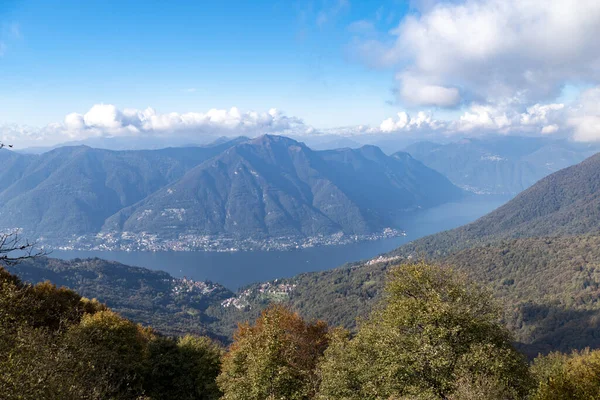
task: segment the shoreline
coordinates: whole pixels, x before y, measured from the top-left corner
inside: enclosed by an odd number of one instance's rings
[[[380,232],[366,235],[349,235],[339,232],[335,234],[306,237],[286,237],[255,239],[249,238],[243,239],[219,236],[184,234],[174,239],[167,239],[151,234],[133,234],[126,232],[116,232],[104,233],[93,236],[81,236],[61,243],[50,239],[41,239],[37,242],[46,250],[71,251],[96,251],[155,252],[225,252],[230,253],[248,251],[292,251],[316,247],[335,246],[406,236],[406,232],[391,228],[386,228]]]

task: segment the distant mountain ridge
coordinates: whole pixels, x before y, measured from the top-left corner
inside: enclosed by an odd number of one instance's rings
[[[516,194],[529,187],[542,178],[561,169],[575,164],[600,151],[600,146],[546,138],[504,136],[478,139],[470,138],[444,144],[421,142],[410,145],[404,149],[418,160],[437,171],[444,173],[454,184],[468,191],[485,194]]]
[[[255,139],[239,138],[210,145],[156,150],[118,151],[95,149],[85,146],[63,147],[38,155],[19,154],[5,151],[1,152],[0,228],[22,228],[28,237],[63,238],[117,231],[157,234],[172,237],[182,233],[252,237],[329,235],[338,232],[349,234],[369,234],[388,227],[398,227],[402,213],[439,204],[459,198],[463,193],[441,175],[408,156],[389,157],[373,146],[351,149],[315,151],[301,143],[285,137],[266,135]]]
[[[445,253],[461,248],[467,248],[479,243],[505,239],[529,237],[551,237],[600,233],[600,152],[578,164],[561,170],[543,179],[501,207],[471,223],[449,231],[443,232],[420,239],[399,248],[395,253],[404,254],[410,251],[430,254]]]

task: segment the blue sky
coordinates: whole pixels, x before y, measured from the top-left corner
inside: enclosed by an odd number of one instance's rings
[[[600,140],[600,16],[600,1],[588,0],[530,0],[406,0],[368,1],[348,0],[166,1],[106,0],[3,0],[0,4],[0,139],[38,144],[117,135],[253,135],[270,132],[287,134],[400,135],[427,138],[490,134],[556,135],[583,141]]]
[[[244,1],[222,2],[196,1],[142,1],[88,0],[84,1],[24,0],[2,5],[3,37],[6,47],[0,62],[0,121],[37,125],[57,121],[70,111],[84,112],[96,103],[108,103],[123,107],[143,108],[151,106],[164,112],[236,107],[263,111],[273,106],[310,120],[312,124],[322,127],[378,122],[396,110],[385,102],[393,101],[392,86],[393,71],[375,71],[348,59],[346,47],[353,35],[347,28],[354,21],[369,18],[376,21],[378,13],[387,12],[387,20],[377,20],[379,28],[385,30],[396,24],[408,6],[402,3],[318,1],[314,2],[277,1]],[[10,32],[12,26],[19,32]]]

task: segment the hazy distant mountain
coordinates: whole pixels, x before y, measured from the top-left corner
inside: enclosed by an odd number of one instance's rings
[[[354,149],[359,148],[363,145],[356,141],[344,137],[335,138],[330,140],[321,142],[317,142],[313,144],[309,144],[310,147],[315,150],[328,150],[344,148],[352,148]]]
[[[181,147],[212,146],[235,140],[237,141],[249,139],[244,137],[222,137],[198,135],[194,137],[146,137],[142,136],[94,137],[82,140],[67,142],[52,146],[44,147],[30,147],[17,150],[17,152],[24,154],[42,154],[58,148],[65,147],[86,146],[98,149],[115,150],[155,150],[174,147]]]
[[[600,147],[573,143],[553,139],[507,136],[505,137],[492,137],[481,139],[467,139],[447,144],[438,144],[430,142],[421,142],[408,146],[405,150],[426,165],[444,174],[456,185],[472,192],[496,194],[517,194],[544,177],[563,168],[577,163],[598,151]]]
[[[301,143],[281,136],[264,136],[250,141],[246,138],[219,141],[210,145],[153,150],[119,151],[96,149],[85,146],[63,147],[38,155],[21,154],[8,151],[0,151],[0,228],[23,228],[28,237],[41,236],[55,240],[96,233],[102,230],[154,233],[170,237],[185,233],[254,237],[308,236],[341,232],[349,234],[370,234],[388,227],[398,227],[399,218],[405,213],[450,201],[462,195],[462,191],[450,183],[446,178],[405,154],[389,157],[373,146],[351,149],[314,151]]]
[[[205,234],[224,234],[236,237],[305,236],[343,232],[351,234],[368,234],[387,227],[396,226],[402,213],[443,203],[459,197],[463,193],[441,175],[426,167],[408,155],[394,158],[387,156],[376,147],[366,146],[356,150],[346,149],[323,151],[313,151],[304,144],[285,137],[267,135],[238,145],[190,170],[186,175],[138,203],[119,212],[107,221],[104,230],[122,230],[130,232],[157,232],[168,235],[173,233],[190,232]]]
[[[114,151],[95,149],[84,146],[64,147],[39,155],[26,155],[8,152],[0,152],[0,158],[3,162],[0,172],[0,228],[22,227],[28,235],[40,235],[58,237],[98,232],[107,218],[123,208],[137,202],[185,174],[188,170],[239,142],[235,141],[219,145],[206,147],[172,148],[150,151]]]
[[[523,237],[562,236],[596,233],[600,232],[600,154],[597,154],[578,164],[561,170],[543,179],[501,207],[472,223],[451,231],[445,232],[416,241],[412,246],[426,248],[430,251],[440,248],[446,248],[451,242],[467,244],[474,241]]]

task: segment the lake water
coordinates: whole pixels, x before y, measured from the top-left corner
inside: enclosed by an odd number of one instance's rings
[[[153,252],[95,251],[53,251],[51,257],[64,259],[97,257],[120,262],[125,264],[166,271],[176,277],[186,277],[196,280],[208,280],[219,283],[233,290],[248,284],[296,275],[300,273],[330,269],[352,261],[367,259],[392,250],[403,244],[423,236],[456,227],[472,221],[505,203],[509,198],[501,197],[475,196],[456,203],[450,203],[418,213],[402,224],[408,236],[346,245],[318,247],[289,251],[251,251],[226,253],[222,252]]]

